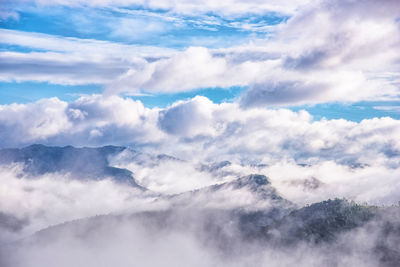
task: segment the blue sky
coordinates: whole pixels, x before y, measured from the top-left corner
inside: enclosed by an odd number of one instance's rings
[[[232,19],[223,18],[217,15],[209,14],[200,17],[185,15],[168,14],[167,12],[132,8],[115,9],[111,8],[96,8],[82,7],[78,8],[68,7],[39,7],[27,5],[23,8],[15,7],[18,11],[18,19],[11,18],[1,21],[1,28],[29,32],[36,32],[61,36],[112,41],[130,44],[151,45],[176,48],[180,49],[190,46],[225,47],[234,44],[244,43],[251,39],[264,36],[267,31],[260,28],[269,25],[276,25],[285,21],[288,17],[282,14],[273,13],[260,15],[255,17],[243,17]],[[254,29],[242,29],[238,23],[254,23]]]
[[[302,37],[290,36],[297,25],[291,26],[297,17],[296,9],[282,6],[259,11],[250,8],[243,12],[211,8],[202,12],[171,7],[162,8],[143,6],[133,1],[131,5],[68,4],[68,0],[60,4],[25,2],[17,2],[4,3],[0,24],[2,33],[11,35],[10,40],[0,39],[0,50],[6,58],[0,66],[3,76],[0,83],[0,104],[26,103],[45,98],[54,97],[71,102],[83,95],[100,94],[117,84],[129,89],[119,89],[115,92],[139,100],[147,107],[165,107],[179,100],[186,100],[198,95],[205,96],[216,103],[239,101],[259,81],[264,84],[255,94],[266,98],[261,102],[267,108],[287,107],[295,111],[302,109],[309,111],[316,119],[326,118],[331,119],[343,118],[348,120],[359,121],[370,118],[388,116],[399,120],[399,78],[398,65],[387,67],[383,61],[382,74],[373,69],[359,69],[355,66],[339,66],[332,70],[320,66],[320,58],[330,54],[329,50],[321,52],[319,47],[307,47]],[[167,75],[163,69],[139,85],[136,81],[145,76],[143,69],[166,65],[168,69],[173,69],[176,65],[168,65],[180,60],[179,56],[167,61],[177,53],[184,53],[190,47],[204,47],[211,58],[199,70],[204,71],[216,61],[216,69],[223,63],[224,69],[216,74],[204,74],[203,80],[213,80],[208,82],[199,81],[187,86],[153,78]],[[286,66],[285,72],[274,74],[281,78],[288,73],[301,82],[308,85],[323,74],[329,78],[316,82],[317,86],[331,88],[325,84],[344,78],[343,84],[337,89],[326,89],[326,93],[312,93],[323,90],[313,86],[293,101],[298,92],[279,87],[281,81],[271,81],[276,57],[283,62],[279,67]],[[355,79],[361,80],[353,92],[362,92],[371,85],[370,92],[353,98],[352,93],[336,96],[333,90],[340,91],[347,86],[352,87]],[[89,41],[95,48],[104,49],[92,55],[80,51],[79,47],[85,46]],[[244,70],[243,62],[254,62],[261,65]],[[293,57],[290,52],[305,46],[304,51],[296,51],[298,59],[287,61]],[[280,43],[285,41],[285,36],[288,47],[286,51],[279,51]],[[240,74],[247,71],[251,73],[230,83],[237,77],[237,68]],[[271,95],[269,86],[273,82],[274,89],[283,91]],[[131,48],[135,53],[124,52],[118,45]],[[313,70],[303,69],[304,63],[312,66]],[[281,94],[291,94],[280,99],[274,99]],[[68,45],[65,41],[77,44],[78,48]],[[312,49],[317,49],[319,56],[314,56]],[[178,75],[174,81],[186,80]],[[136,76],[130,77],[127,72],[134,72]],[[57,40],[57,44],[47,41],[51,39]],[[144,55],[136,47],[147,51]],[[263,64],[268,65],[272,69],[265,69]],[[385,91],[380,87],[390,85]],[[329,77],[333,72],[339,76]],[[114,52],[109,46],[118,48]],[[251,75],[252,68],[257,75]],[[111,54],[105,56],[103,50]],[[69,64],[67,57],[73,58]],[[303,99],[309,93],[311,97]],[[221,57],[225,62],[219,62]]]

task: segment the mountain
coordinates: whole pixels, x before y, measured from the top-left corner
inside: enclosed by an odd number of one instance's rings
[[[0,266],[15,267],[40,266],[44,261],[51,262],[62,257],[65,261],[59,266],[81,266],[80,257],[85,256],[87,261],[97,263],[85,266],[110,266],[103,262],[103,255],[112,250],[110,261],[130,258],[124,266],[129,266],[146,251],[150,253],[136,265],[141,266],[158,257],[171,258],[170,253],[177,253],[179,258],[186,247],[190,248],[189,253],[200,254],[200,259],[210,253],[219,259],[211,264],[205,264],[200,266],[258,266],[259,260],[270,252],[270,259],[278,258],[277,264],[271,263],[266,266],[293,266],[293,262],[284,265],[284,257],[304,262],[301,266],[367,266],[398,267],[400,260],[400,206],[384,207],[362,205],[343,199],[330,199],[301,207],[284,198],[265,175],[255,173],[234,179],[228,168],[229,180],[194,190],[172,195],[158,193],[151,196],[144,206],[132,211],[127,208],[120,212],[69,221],[43,229],[17,242],[0,247]],[[32,175],[36,175],[59,172],[71,174],[70,178],[99,180],[109,177],[121,183],[141,188],[134,180],[133,173],[125,169],[113,167],[109,160],[119,156],[128,163],[135,162],[135,168],[152,168],[164,163],[184,161],[167,155],[150,155],[133,151],[124,147],[108,146],[97,148],[52,147],[33,145],[22,149],[0,149],[0,164],[21,163],[24,171]],[[18,231],[30,224],[31,217],[24,219],[0,211],[0,227],[9,231]],[[200,166],[200,171],[215,175],[217,181],[223,181],[224,169],[230,162],[224,161]],[[317,178],[312,177],[297,183],[307,190],[314,190],[323,185]],[[147,192],[138,191],[137,197],[145,200]],[[250,263],[241,261],[252,257],[256,260]],[[179,266],[193,266],[188,264]]]
[[[341,258],[352,257],[365,257],[366,266],[397,267],[400,260],[400,251],[397,244],[400,239],[400,223],[393,214],[400,214],[398,206],[391,209],[359,205],[343,199],[334,199],[312,204],[305,207],[293,209],[284,216],[270,220],[271,213],[266,210],[251,211],[244,209],[231,210],[212,208],[178,208],[114,215],[106,215],[72,221],[42,230],[30,237],[12,245],[8,249],[23,251],[30,246],[45,247],[48,254],[53,244],[60,246],[64,242],[83,243],[84,247],[91,247],[90,251],[103,248],[111,249],[115,246],[123,252],[132,247],[137,242],[144,242],[138,247],[144,250],[148,244],[144,240],[155,242],[171,241],[171,237],[185,236],[184,240],[174,238],[172,242],[184,242],[179,245],[191,245],[185,239],[193,239],[201,243],[197,249],[211,249],[221,257],[235,261],[268,251],[274,253],[289,252],[288,257],[293,257],[297,253],[308,253],[318,251],[318,256],[310,266],[355,266],[341,264]],[[68,249],[62,253],[72,253]],[[309,255],[302,255],[306,258],[313,257]],[[159,244],[157,249],[164,249]],[[97,245],[91,248],[94,241]],[[178,244],[172,243],[172,247]],[[158,255],[156,250],[154,256]],[[364,235],[363,231],[369,234]]]
[[[350,202],[344,199],[336,199],[332,200],[328,200],[312,204],[293,211],[286,216],[276,225],[274,227],[282,233],[281,236],[285,236],[285,242],[293,243],[297,240],[305,240],[317,243],[324,241],[332,241],[338,233],[350,230],[361,226],[375,218],[379,212],[379,208],[375,206],[359,205],[353,202]]]
[[[33,175],[37,175],[58,172],[71,174],[71,178],[78,179],[83,179],[100,180],[109,177],[113,178],[115,181],[132,185],[132,186],[144,189],[135,182],[132,172],[126,169],[117,168],[109,165],[109,157],[120,153],[126,149],[125,147],[111,146],[107,146],[96,148],[82,147],[84,148],[76,148],[71,146],[59,147],[52,147],[36,144],[20,149],[15,148],[9,149],[0,149],[0,164],[22,163],[24,172]]]
[[[271,184],[266,176],[258,174],[253,174],[241,177],[232,181],[213,185],[187,192],[168,196],[169,199],[174,206],[179,207],[203,208],[205,206],[211,208],[242,209],[253,210],[257,210],[261,209],[266,210],[287,210],[293,208],[294,204],[280,196],[276,190]]]
[[[138,212],[131,212],[127,211],[117,214],[110,214],[80,219],[43,229],[29,239],[48,240],[57,237],[59,233],[79,231],[75,234],[86,236],[96,232],[96,228],[103,228],[107,225],[128,227],[140,224],[154,232],[163,231],[194,232],[199,240],[217,247],[224,253],[239,253],[242,248],[242,242],[255,243],[262,246],[268,247],[272,246],[291,247],[301,243],[307,243],[311,246],[323,244],[327,245],[334,244],[342,235],[364,227],[374,221],[374,232],[378,231],[380,241],[374,244],[374,253],[381,253],[380,257],[385,258],[391,263],[396,259],[400,259],[400,251],[391,251],[385,240],[391,236],[400,240],[400,224],[391,213],[400,214],[400,207],[386,208],[382,207],[362,205],[343,199],[331,199],[302,207],[298,207],[278,194],[265,175],[253,174],[242,177],[230,182],[209,186],[196,190],[175,195],[167,196],[160,195],[160,200],[167,199],[172,204],[166,209]],[[228,206],[226,201],[234,201],[235,192],[248,192],[255,199],[246,205]],[[265,205],[256,205],[260,202]]]

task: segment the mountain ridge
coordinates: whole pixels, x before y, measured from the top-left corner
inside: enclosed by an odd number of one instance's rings
[[[119,153],[126,149],[125,147],[117,146],[89,147],[82,147],[78,148],[71,146],[57,147],[59,146],[47,146],[40,144],[34,144],[23,148],[9,148],[0,150],[0,164],[6,164],[19,163],[23,164],[23,171],[32,175],[39,175],[57,172],[66,173],[70,173],[73,179],[79,179],[101,180],[110,177],[117,182],[128,184],[141,189],[145,189],[136,183],[132,172],[126,169],[110,166],[108,158],[111,156]]]

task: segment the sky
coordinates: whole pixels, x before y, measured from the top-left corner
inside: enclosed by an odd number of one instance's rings
[[[0,105],[24,104],[54,97],[71,103],[83,95],[115,95],[140,101],[148,108],[165,108],[180,100],[188,100],[198,95],[206,97],[215,103],[239,103],[246,108],[287,108],[295,111],[306,110],[316,119],[344,119],[358,122],[376,117],[400,118],[400,102],[399,97],[400,31],[399,6],[397,0],[387,0],[377,3],[371,0],[355,1],[345,0],[326,1],[318,0],[288,1],[242,1],[232,0],[223,2],[184,0],[180,1],[102,0],[22,0],[12,1],[4,0],[0,7]]]

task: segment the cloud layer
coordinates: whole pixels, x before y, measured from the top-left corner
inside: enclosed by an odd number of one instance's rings
[[[27,53],[19,52],[1,52],[3,72],[0,77],[4,81],[36,81],[63,84],[103,84],[108,94],[125,93],[173,93],[195,90],[201,88],[225,88],[233,86],[244,86],[249,88],[240,99],[241,105],[245,107],[318,103],[337,101],[344,102],[387,100],[399,99],[399,68],[400,56],[398,50],[400,42],[399,9],[397,1],[387,0],[379,3],[367,0],[357,2],[345,0],[332,1],[312,1],[299,8],[295,8],[289,19],[271,27],[270,33],[266,38],[257,36],[245,44],[233,46],[222,45],[220,49],[204,47],[188,47],[182,50],[138,45],[132,45],[102,41],[5,30],[0,31],[2,43],[40,50]],[[200,14],[210,8],[225,13],[232,13],[227,7],[233,7],[243,14],[252,9],[265,13],[269,6],[274,6],[278,3],[251,1],[244,3],[232,2],[221,4],[202,3]],[[173,6],[177,10],[190,10],[200,6],[198,2],[187,1],[172,4],[168,2],[161,5],[157,2],[135,3],[139,5],[169,9]],[[133,4],[129,2],[100,1],[90,4],[83,1],[58,1],[51,4],[102,6]],[[50,4],[42,0],[41,4]],[[237,21],[243,26],[244,21]]]
[[[398,121],[390,118],[379,118],[364,120],[359,123],[343,120],[326,120],[314,121],[311,115],[305,111],[294,112],[286,109],[267,109],[263,108],[243,109],[239,104],[233,103],[214,104],[206,98],[199,96],[186,101],[180,101],[164,109],[144,107],[140,101],[114,96],[83,96],[70,104],[56,98],[44,99],[32,103],[4,105],[0,107],[1,147],[21,146],[36,143],[41,143],[57,145],[83,145],[128,144],[158,149],[162,152],[178,156],[203,158],[226,157],[243,160],[262,159],[270,160],[288,157],[293,158],[297,161],[311,162],[320,158],[349,163],[362,163],[369,164],[381,158],[388,162],[399,157],[399,139],[397,135],[400,126]],[[203,154],[196,156],[192,153],[197,150]]]

